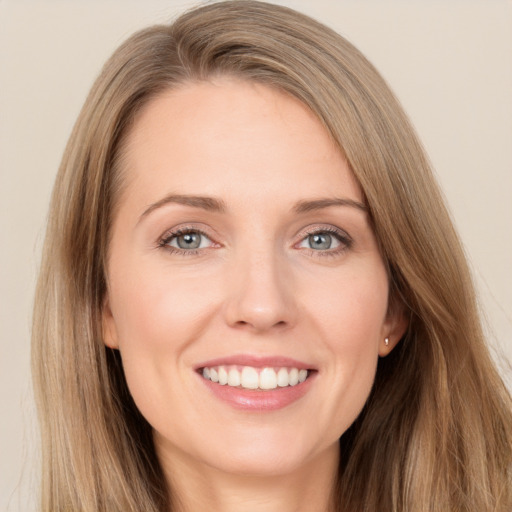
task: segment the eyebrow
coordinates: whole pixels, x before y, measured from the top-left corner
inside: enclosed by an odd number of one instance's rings
[[[347,198],[324,198],[326,199],[321,199],[305,201],[300,201],[296,203],[293,209],[296,213],[306,213],[327,208],[334,206],[346,206],[355,208],[364,212],[368,212],[368,207],[364,204],[355,200]]]
[[[222,200],[211,197],[186,195],[171,194],[150,205],[141,215],[139,219],[139,222],[145,217],[155,210],[160,208],[168,204],[179,204],[216,212],[222,213],[226,211],[226,205]]]
[[[214,212],[221,213],[226,212],[227,208],[225,202],[220,199],[212,197],[175,194],[170,194],[149,206],[141,215],[138,222],[155,210],[160,208],[168,204],[179,204]],[[364,212],[368,211],[367,206],[359,201],[347,198],[323,198],[312,200],[303,200],[296,203],[292,210],[296,213],[300,214],[323,209],[335,206],[346,206],[355,208]]]

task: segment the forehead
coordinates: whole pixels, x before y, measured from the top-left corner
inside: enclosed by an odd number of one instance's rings
[[[124,171],[132,194],[146,196],[145,201],[150,202],[163,193],[190,193],[215,196],[220,195],[236,200],[265,200],[273,199],[296,201],[305,196],[340,194],[362,202],[362,194],[342,154],[316,116],[298,100],[279,90],[255,83],[228,78],[213,81],[185,84],[176,89],[169,90],[152,99],[139,114],[125,142]]]

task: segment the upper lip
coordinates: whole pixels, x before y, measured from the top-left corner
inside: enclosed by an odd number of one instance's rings
[[[196,366],[196,370],[206,367],[212,367],[224,365],[228,365],[249,366],[258,368],[271,367],[285,367],[310,370],[315,369],[312,365],[295,359],[284,356],[273,356],[245,355],[241,354],[239,355],[233,355],[212,359],[201,363]]]

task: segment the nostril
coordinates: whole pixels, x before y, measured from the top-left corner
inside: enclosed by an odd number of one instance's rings
[[[288,326],[288,322],[283,320],[274,323],[270,322],[252,321],[238,320],[232,325],[235,327],[244,328],[251,327],[257,330],[279,329],[283,329]]]

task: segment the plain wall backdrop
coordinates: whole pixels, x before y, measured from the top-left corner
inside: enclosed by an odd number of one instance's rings
[[[472,266],[491,343],[503,374],[511,390],[512,323],[512,2],[507,0],[330,0],[290,0],[278,2],[309,14],[334,28],[361,49],[384,75],[410,115],[434,165]],[[189,1],[163,0],[0,0],[0,406],[0,511],[21,512],[36,510],[38,458],[37,451],[37,428],[32,400],[29,366],[30,323],[33,292],[51,189],[64,147],[87,92],[105,60],[120,43],[133,32],[150,24],[166,22],[182,11],[199,3]]]

